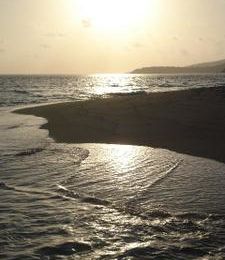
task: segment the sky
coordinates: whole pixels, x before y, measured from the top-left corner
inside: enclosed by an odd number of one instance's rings
[[[147,66],[182,66],[221,59],[225,59],[225,0],[0,0],[0,74],[75,74],[98,73],[119,73],[128,72],[134,69]]]

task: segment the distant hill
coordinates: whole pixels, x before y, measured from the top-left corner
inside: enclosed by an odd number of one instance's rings
[[[222,66],[225,70],[225,59],[217,61],[203,63],[197,64],[195,64],[188,67],[209,67]]]
[[[179,73],[224,73],[225,71],[225,59],[221,60],[212,62],[205,63],[195,64],[188,66],[183,67],[165,66],[160,66],[146,67],[138,69],[136,69],[130,73],[137,74],[152,74],[156,73],[161,74]]]

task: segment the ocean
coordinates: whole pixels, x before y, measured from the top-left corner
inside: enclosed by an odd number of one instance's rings
[[[43,118],[12,113],[17,108],[49,103],[97,99],[125,95],[137,95],[143,93],[173,91],[194,88],[225,86],[225,74],[167,75],[97,74],[88,76],[54,75],[4,75],[0,76],[0,259],[126,259],[225,259],[225,167],[224,163],[174,152],[168,150],[150,147],[107,144],[71,144],[57,143],[49,137],[48,131],[39,127],[47,121]]]

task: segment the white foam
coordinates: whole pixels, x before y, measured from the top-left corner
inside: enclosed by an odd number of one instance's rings
[[[14,154],[28,149],[41,148],[46,141],[48,134],[47,130],[40,129],[40,126],[47,122],[45,119],[29,115],[22,115],[11,113],[9,109],[5,108],[0,110],[0,155]]]

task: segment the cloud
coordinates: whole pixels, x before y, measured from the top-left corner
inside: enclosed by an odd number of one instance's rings
[[[65,37],[67,35],[64,33],[58,33],[57,36],[60,37]]]
[[[190,54],[189,51],[185,49],[181,49],[180,51],[182,55],[187,56],[191,55]]]
[[[92,24],[90,19],[84,19],[80,22],[82,22],[82,26],[85,28],[89,28],[93,25]]]
[[[145,46],[141,43],[137,42],[136,41],[133,45],[134,48],[141,48]]]
[[[47,33],[43,35],[46,37],[55,37],[57,35],[54,33]]]
[[[64,33],[56,33],[51,32],[44,34],[45,37],[54,38],[60,37],[64,37],[67,35]]]
[[[52,47],[51,46],[47,44],[40,44],[40,47],[44,49],[48,49]]]
[[[221,46],[222,48],[223,44],[223,41],[217,41],[214,43],[218,46]]]

